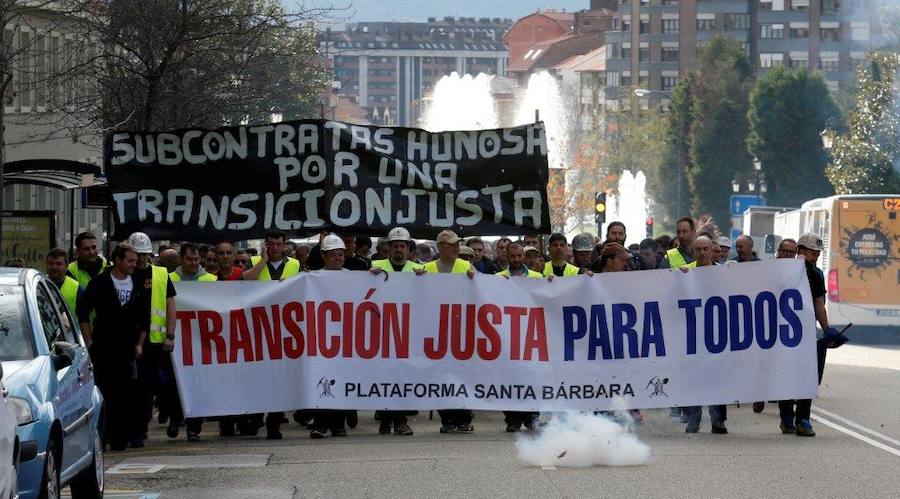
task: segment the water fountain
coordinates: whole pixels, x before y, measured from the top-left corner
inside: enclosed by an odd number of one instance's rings
[[[495,103],[491,91],[491,84],[492,76],[481,73],[474,78],[468,74],[461,77],[454,71],[451,75],[442,77],[435,85],[430,104],[425,113],[425,117],[422,123],[423,128],[433,132],[459,130],[491,129],[500,127]]]
[[[577,118],[577,111],[571,99],[566,99],[557,79],[546,71],[530,75],[526,88],[515,91],[514,111],[507,113],[502,111],[507,101],[498,95],[497,87],[498,80],[508,79],[482,74],[461,76],[455,72],[438,80],[427,106],[420,125],[430,131],[467,130],[496,128],[504,126],[517,126],[534,122],[536,109],[546,128],[548,151],[548,163],[551,168],[567,168],[572,164]],[[607,215],[607,221],[620,221],[626,224],[632,234],[627,242],[636,242],[642,239],[647,213],[648,202],[645,192],[646,179],[643,172],[624,171],[620,178],[617,197],[611,197],[610,210]],[[589,220],[570,219],[566,222],[569,227],[593,226],[593,214]],[[576,192],[584,188],[578,182],[567,179],[566,192]]]
[[[628,170],[624,170],[619,178],[617,195],[608,197],[608,205],[607,222],[618,221],[624,223],[628,231],[627,245],[639,242],[644,238],[648,201],[646,195],[646,178],[643,172],[639,171],[635,174]],[[604,234],[606,228],[604,225]]]

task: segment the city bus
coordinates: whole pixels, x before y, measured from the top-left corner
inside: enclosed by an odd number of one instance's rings
[[[817,264],[824,273],[827,289],[826,306],[830,324],[838,327],[852,323],[856,326],[875,326],[888,329],[892,336],[900,334],[900,219],[900,194],[885,195],[841,195],[811,200],[803,204],[800,209],[777,215],[776,227],[780,237],[797,239],[803,233],[811,232],[820,237],[825,245]]]

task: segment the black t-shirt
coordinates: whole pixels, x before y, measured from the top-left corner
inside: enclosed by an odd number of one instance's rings
[[[551,264],[552,269],[555,276],[559,277],[563,277],[565,272],[566,266],[561,267],[557,267]],[[586,273],[584,268],[580,268],[578,274],[582,274]]]
[[[360,270],[364,271],[369,269],[371,266],[369,262],[365,259],[355,254],[352,258],[345,258],[343,267],[348,270]]]
[[[399,265],[395,264],[392,262],[390,262],[390,263],[392,267],[395,272],[402,272],[406,264],[404,263]]]
[[[824,278],[817,267],[813,264],[806,262],[806,269],[807,275],[810,285],[811,293],[814,300],[818,298],[824,298],[827,293],[824,281]]]

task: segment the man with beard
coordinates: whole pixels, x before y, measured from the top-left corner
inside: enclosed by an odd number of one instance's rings
[[[56,248],[49,251],[45,259],[46,271],[48,276],[58,288],[71,312],[77,321],[77,301],[82,293],[83,289],[75,279],[67,275],[67,256],[65,250]]]
[[[389,258],[373,260],[370,272],[376,275],[380,273],[407,272],[412,272],[418,275],[424,274],[423,266],[410,260],[410,244],[412,240],[408,231],[401,227],[396,227],[390,230],[385,240],[389,246]],[[396,435],[413,435],[413,429],[408,425],[407,416],[411,415],[410,411],[393,411],[385,410],[379,412],[379,434],[389,434],[393,431]]]
[[[499,272],[496,275],[508,278],[524,277],[538,279],[543,277],[541,273],[529,269],[525,264],[525,253],[520,243],[516,242],[511,242],[506,246],[507,254],[507,260],[509,264],[507,269]],[[524,426],[526,430],[532,430],[539,415],[537,412],[508,411],[504,411],[507,432],[517,432]]]
[[[712,244],[711,240],[705,236],[700,236],[693,240],[693,254],[696,259],[692,263],[679,267],[684,272],[688,272],[691,268],[718,265],[713,259]],[[717,434],[727,434],[728,430],[725,426],[725,422],[727,418],[726,405],[710,405],[708,409],[712,427],[710,433]],[[698,406],[684,408],[684,413],[687,420],[686,433],[697,433],[699,429],[701,417],[701,407]]]
[[[139,442],[143,445],[141,437],[141,421],[143,416],[136,386],[137,370],[136,362],[143,356],[143,344],[150,326],[150,302],[148,293],[137,293],[139,285],[132,277],[137,261],[137,253],[125,244],[120,244],[112,252],[112,266],[89,281],[77,309],[84,341],[88,348],[93,365],[96,384],[104,398],[104,412],[103,443],[115,451],[125,450],[130,442]]]
[[[443,230],[438,235],[436,241],[440,254],[438,259],[427,263],[423,267],[426,272],[435,273],[442,273],[465,274],[470,278],[474,278],[475,272],[470,263],[458,257],[460,252],[460,239],[452,230]],[[438,410],[442,425],[440,429],[440,433],[467,432],[475,431],[472,425],[473,414],[471,410],[448,410]]]
[[[682,217],[676,221],[676,238],[678,242],[678,247],[670,249],[667,251],[660,268],[671,268],[676,269],[686,266],[694,261],[694,247],[693,243],[695,238],[695,224],[693,219],[689,217]]]
[[[108,262],[99,255],[99,248],[96,236],[90,232],[84,232],[75,237],[76,255],[76,260],[72,262],[68,265],[68,270],[69,276],[75,279],[82,288],[86,288],[91,279],[92,279],[109,266]]]

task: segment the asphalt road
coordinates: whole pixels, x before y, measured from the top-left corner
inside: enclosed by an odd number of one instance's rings
[[[439,424],[425,413],[410,421],[417,433],[412,437],[380,436],[371,412],[360,413],[360,426],[347,438],[310,441],[306,430],[293,422],[285,427],[285,441],[270,442],[261,437],[219,438],[215,424],[208,424],[201,443],[189,444],[183,439],[169,440],[155,423],[147,449],[107,454],[108,497],[180,498],[401,497],[806,497],[899,497],[900,489],[900,347],[864,347],[848,345],[831,353],[819,399],[814,402],[815,439],[780,434],[776,404],[768,404],[763,414],[754,414],[750,406],[729,407],[728,435],[711,435],[705,419],[698,435],[685,435],[682,425],[662,411],[645,412],[645,422],[637,427],[638,436],[653,449],[650,462],[644,466],[545,469],[527,466],[517,458],[513,435],[505,433],[501,413],[477,413],[474,434],[439,435]]]

